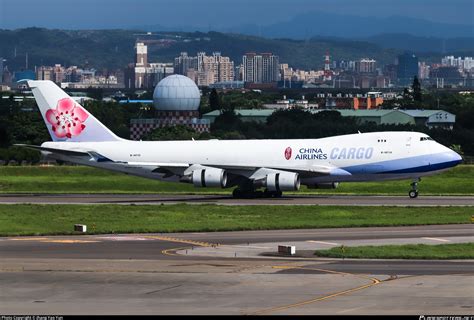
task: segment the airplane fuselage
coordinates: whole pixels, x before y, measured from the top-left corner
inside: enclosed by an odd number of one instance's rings
[[[455,166],[462,160],[456,153],[433,140],[424,134],[415,132],[376,132],[370,133],[355,134],[316,139],[282,140],[230,140],[182,141],[131,141],[127,140],[108,142],[46,142],[41,146],[74,150],[93,150],[114,162],[86,161],[79,159],[77,163],[94,166],[156,179],[171,180],[163,175],[152,172],[155,164],[165,163],[225,167],[228,172],[240,172],[242,168],[267,168],[301,170],[324,167],[331,168],[329,174],[316,177],[301,174],[301,184],[311,184],[325,182],[334,182],[418,178]],[[67,161],[75,161],[68,156]]]

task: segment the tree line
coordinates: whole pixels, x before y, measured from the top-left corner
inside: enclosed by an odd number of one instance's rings
[[[261,108],[262,104],[278,100],[279,93],[268,94],[253,92],[242,93],[237,91],[222,94],[212,91],[206,93],[201,102],[201,113],[219,109],[221,113],[215,120],[209,133],[198,133],[189,127],[181,126],[158,128],[141,138],[147,140],[234,139],[296,139],[317,138],[361,132],[388,131],[411,131],[424,132],[437,141],[469,156],[474,156],[474,95],[445,92],[418,92],[415,85],[411,90],[406,90],[403,95],[403,99],[383,102],[382,108],[403,108],[442,109],[456,115],[456,122],[453,130],[437,129],[430,129],[425,126],[403,125],[378,125],[374,123],[360,123],[357,118],[343,117],[336,111],[323,111],[314,114],[300,109],[282,110],[274,112],[265,123],[244,121],[233,110],[240,108]],[[12,95],[7,99],[0,99],[0,160],[7,162],[13,160],[19,162],[25,161],[35,163],[40,160],[39,152],[12,146],[16,144],[28,144],[39,145],[50,138],[43,120],[33,99],[18,103]],[[121,104],[114,102],[106,102],[100,101],[88,101],[84,105],[95,117],[119,136],[128,139],[130,135],[130,120],[134,118],[154,118],[154,107],[137,104]]]

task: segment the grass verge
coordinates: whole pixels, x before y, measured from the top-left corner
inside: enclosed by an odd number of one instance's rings
[[[57,205],[20,204],[16,205],[0,205],[0,236],[25,235],[73,234],[73,224],[87,224],[89,233],[137,233],[160,232],[198,232],[244,230],[293,229],[304,228],[357,227],[469,223],[473,211],[473,207],[381,207],[295,206],[240,206],[194,205],[183,204],[154,206],[148,205]]]
[[[387,259],[474,259],[474,243],[460,243],[458,244],[447,244],[431,245],[419,244],[397,245],[371,246],[349,247],[344,247],[344,253],[340,247],[337,247],[326,250],[319,250],[315,252],[315,255],[320,257],[343,258]]]
[[[164,182],[131,176],[88,167],[74,166],[55,166],[49,167],[29,166],[0,166],[0,193],[141,193],[155,193],[168,194],[172,193],[193,194],[230,194],[232,190],[226,189],[202,188],[198,189],[189,184]],[[443,173],[436,175],[422,178],[419,188],[422,195],[474,195],[474,165],[461,165]],[[299,193],[308,194],[345,194],[376,195],[407,195],[411,181],[407,180],[400,181],[343,183],[336,190],[312,190],[302,187]]]

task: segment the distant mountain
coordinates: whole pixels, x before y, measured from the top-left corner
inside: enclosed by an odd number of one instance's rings
[[[175,32],[167,31],[158,36],[170,40],[166,45],[149,46],[149,62],[170,62],[184,50],[191,55],[203,50],[210,54],[214,51],[219,51],[239,64],[245,52],[272,52],[280,56],[280,61],[296,68],[313,69],[322,67],[324,53],[329,50],[332,60],[352,60],[368,57],[374,58],[381,64],[392,63],[398,54],[407,49],[413,48],[433,52],[422,56],[427,59],[434,57],[439,60],[440,53],[435,51],[438,38],[424,38],[394,34],[374,36],[363,40],[348,40],[343,38],[317,37],[306,40],[278,39],[271,39],[248,35],[213,32]],[[0,30],[0,57],[7,59],[6,64],[10,70],[19,70],[26,67],[26,53],[28,53],[28,66],[31,70],[35,66],[60,64],[68,66],[93,67],[99,70],[103,68],[111,69],[122,68],[135,60],[134,47],[136,39],[143,36],[144,31],[130,30],[54,30],[38,28],[29,28],[14,30]],[[469,49],[473,51],[472,46],[465,46],[462,38],[459,42],[446,41],[446,48]],[[474,42],[468,39],[471,44]]]
[[[29,28],[14,30],[0,30],[0,57],[7,59],[6,65],[12,70],[19,70],[25,67],[27,52],[28,56],[29,69],[42,65],[53,65],[57,63],[68,66],[75,65],[82,67],[106,68],[110,69],[121,68],[134,61],[134,50],[135,40],[142,35],[144,31],[120,30],[53,30],[37,28]],[[184,50],[193,56],[200,51],[205,51],[210,54],[214,51],[220,51],[223,55],[230,56],[237,64],[241,62],[243,54],[247,52],[272,52],[280,56],[280,62],[289,64],[294,67],[305,68],[320,68],[323,64],[323,56],[328,49],[334,59],[356,59],[364,57],[373,57],[382,62],[391,62],[396,55],[396,51],[389,49],[384,49],[368,42],[324,39],[305,40],[277,39],[270,39],[238,34],[228,34],[216,32],[203,33],[199,32],[188,33],[170,32],[165,32],[164,38],[175,39],[169,46],[149,46],[149,61],[156,62],[170,62]],[[202,38],[209,38],[205,42]]]
[[[214,27],[213,30],[226,33],[236,33],[271,38],[308,39],[314,37],[341,37],[347,39],[362,39],[382,34],[410,34],[419,37],[450,38],[474,38],[474,23],[468,25],[444,23],[403,16],[377,17],[375,12],[373,16],[365,16],[347,15],[324,12],[309,12],[294,16],[288,20],[268,25],[256,24],[238,25],[231,27]],[[141,25],[133,29],[161,31],[208,32],[210,28],[188,25],[182,25],[172,28],[161,25]]]
[[[409,34],[380,34],[362,39],[371,43],[376,44],[384,48],[393,48],[403,50],[408,50],[416,52],[433,52],[446,53],[464,51],[474,51],[474,37],[452,38],[447,39],[443,38],[414,36]]]
[[[36,28],[27,28],[12,30],[0,30],[0,57],[7,59],[6,64],[10,70],[19,70],[26,67],[26,54],[28,54],[28,66],[31,70],[35,66],[60,64],[64,65],[91,66],[98,68],[116,68],[125,66],[128,62],[132,62],[134,58],[134,47],[137,31],[129,30],[102,30],[98,31],[90,30],[63,30]]]
[[[434,22],[426,20],[399,16],[383,17],[366,17],[320,12],[310,12],[298,15],[288,20],[266,26],[252,25],[243,26],[232,28],[233,31],[241,33],[273,38],[278,38],[283,37],[297,39],[306,39],[315,36],[322,36],[352,38],[363,38],[385,33],[403,33],[426,37],[438,37],[442,38],[463,37],[474,37],[474,24],[468,25],[460,25]]]

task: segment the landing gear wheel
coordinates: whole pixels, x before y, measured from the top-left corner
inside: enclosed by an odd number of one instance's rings
[[[282,196],[282,192],[280,191],[270,191],[267,189],[265,189],[264,193],[264,197],[267,198],[281,198]]]
[[[237,188],[233,190],[232,194],[233,198],[242,198],[243,194],[241,190],[238,188]]]
[[[417,198],[418,196],[418,191],[416,190],[411,190],[409,193],[409,197],[413,199],[413,198]]]
[[[413,182],[411,184],[411,188],[412,188],[409,192],[409,196],[412,200],[413,199],[418,197],[418,182],[422,180],[418,178],[419,179],[413,180]]]

